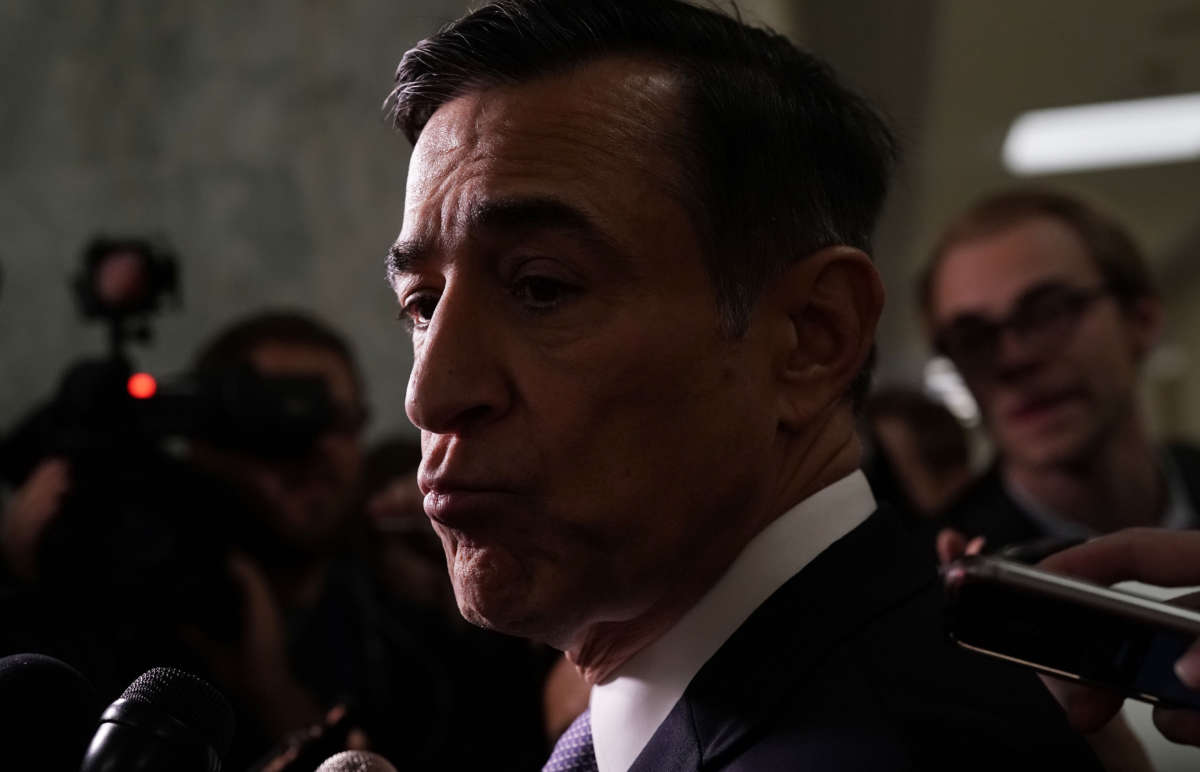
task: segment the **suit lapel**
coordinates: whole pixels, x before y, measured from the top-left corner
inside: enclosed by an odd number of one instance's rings
[[[739,749],[838,644],[865,624],[937,579],[935,570],[911,544],[891,513],[882,509],[827,549],[762,604],[696,675],[679,702],[632,766],[631,772],[658,770],[695,770],[715,763]]]
[[[630,772],[695,772],[701,766],[701,746],[698,740],[693,716],[688,701],[685,697],[679,701],[657,730],[630,768]]]

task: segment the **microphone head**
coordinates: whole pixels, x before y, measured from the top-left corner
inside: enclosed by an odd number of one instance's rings
[[[221,692],[204,680],[186,671],[171,667],[155,667],[139,676],[122,694],[122,700],[149,705],[186,725],[203,737],[221,758],[228,752],[233,737],[235,721],[233,710]]]
[[[365,751],[352,750],[339,753],[329,758],[318,767],[316,772],[397,772],[396,768],[385,759],[377,754]]]
[[[0,712],[5,718],[0,724],[0,766],[17,769],[62,770],[77,770],[102,706],[90,682],[71,666],[59,660],[40,654],[16,654],[0,659]]]

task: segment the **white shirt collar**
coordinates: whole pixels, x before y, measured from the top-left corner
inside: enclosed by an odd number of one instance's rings
[[[600,772],[626,772],[670,712],[700,668],[768,597],[830,545],[862,523],[877,507],[863,472],[856,471],[792,507],[753,538],[716,583],[666,634],[631,658],[610,680],[592,689],[590,700],[593,743]]]

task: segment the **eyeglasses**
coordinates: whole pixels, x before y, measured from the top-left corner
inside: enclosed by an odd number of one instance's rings
[[[995,321],[978,314],[962,314],[937,332],[933,342],[937,351],[952,360],[962,373],[976,375],[988,372],[996,363],[1003,333],[1009,329],[1025,346],[1038,351],[1048,351],[1064,343],[1087,308],[1096,301],[1111,293],[1106,284],[1089,290],[1052,281],[1040,284],[1024,293],[1007,316]]]
[[[362,406],[351,406],[334,404],[331,419],[328,431],[338,434],[351,436],[359,434],[367,424],[370,416],[368,409]]]

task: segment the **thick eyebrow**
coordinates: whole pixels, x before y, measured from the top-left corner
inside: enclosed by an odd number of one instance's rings
[[[616,250],[616,246],[587,213],[580,209],[554,197],[515,197],[480,201],[471,208],[468,218],[469,232],[476,229],[498,231],[556,230],[569,232],[607,250]]]
[[[470,208],[464,225],[468,234],[490,231],[499,233],[544,230],[553,230],[567,232],[624,263],[629,262],[623,251],[585,211],[554,197],[515,197],[479,201]],[[434,248],[428,240],[419,237],[395,243],[388,251],[387,268],[389,279],[399,274],[412,272],[431,256]]]
[[[1042,280],[1024,290],[1013,302],[1008,312],[1000,317],[993,317],[981,312],[969,310],[958,313],[944,323],[943,327],[955,325],[961,322],[972,323],[993,323],[1002,322],[1011,318],[1032,301],[1045,296],[1049,293],[1062,290],[1073,291],[1088,291],[1084,288],[1075,286],[1068,280],[1052,276]]]
[[[414,272],[419,265],[426,260],[432,251],[432,246],[428,240],[419,238],[395,242],[388,250],[386,261],[386,271],[389,284],[393,284],[398,275]]]
[[[1089,291],[1089,288],[1077,286],[1068,280],[1055,277],[1050,277],[1035,284],[1023,291],[1013,304],[1013,311],[1033,300],[1052,292],[1065,290],[1071,292]]]

